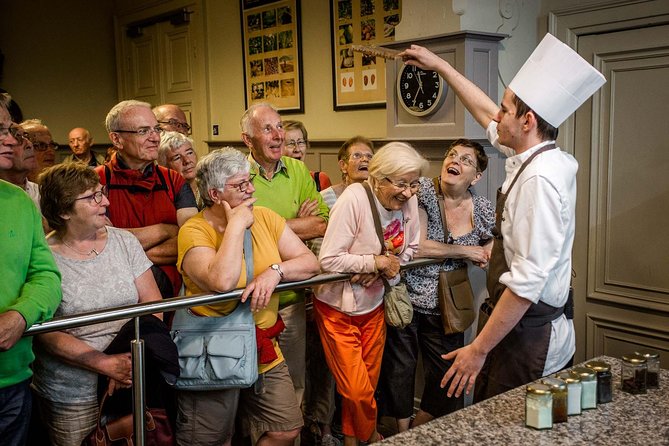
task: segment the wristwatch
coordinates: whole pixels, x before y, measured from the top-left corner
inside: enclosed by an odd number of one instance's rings
[[[281,269],[280,265],[275,263],[275,264],[270,265],[270,269],[274,270],[275,271],[279,274],[280,278],[280,280],[283,280],[284,276],[284,274],[282,270]]]

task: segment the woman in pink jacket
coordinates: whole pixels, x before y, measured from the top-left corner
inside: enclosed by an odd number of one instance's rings
[[[369,199],[363,184],[357,183],[346,188],[333,207],[320,253],[321,268],[327,272],[354,273],[352,280],[321,285],[316,290],[316,319],[327,361],[342,397],[342,426],[345,446],[356,446],[360,440],[372,443],[382,439],[376,428],[377,409],[374,394],[378,382],[386,330],[385,326],[383,301],[384,289],[382,275],[393,285],[399,282],[400,265],[412,259],[419,242],[419,224],[416,192],[419,186],[419,179],[427,170],[429,163],[408,144],[393,141],[380,149],[370,162],[368,183],[380,218],[385,245],[382,249],[375,227]]]

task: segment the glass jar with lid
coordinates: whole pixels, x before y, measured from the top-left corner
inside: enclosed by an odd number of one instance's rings
[[[567,385],[567,411],[569,416],[581,414],[581,402],[582,386],[580,377],[576,374],[570,371],[563,371],[556,374],[555,377],[564,381]]]
[[[655,351],[651,350],[643,349],[635,352],[635,354],[642,356],[646,359],[647,363],[647,389],[655,389],[659,388],[660,366],[660,360],[659,353]]]
[[[580,378],[582,390],[581,395],[581,406],[582,410],[595,409],[597,406],[597,381],[596,372],[590,368],[582,367],[575,367],[570,371]]]
[[[642,394],[647,393],[646,381],[647,375],[647,361],[643,356],[635,354],[630,354],[622,357],[621,376],[621,387],[623,391],[633,394]]]
[[[607,403],[612,401],[612,377],[610,365],[603,361],[590,361],[584,365],[597,373],[597,404]]]
[[[537,429],[548,429],[552,428],[553,419],[552,418],[552,393],[550,388],[542,384],[535,383],[527,385],[526,389],[525,414],[525,426]]]
[[[558,423],[567,422],[568,415],[567,406],[567,385],[563,380],[556,378],[543,378],[541,383],[548,386],[552,393],[552,413],[553,423]]]

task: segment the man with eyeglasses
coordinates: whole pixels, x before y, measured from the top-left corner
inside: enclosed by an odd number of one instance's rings
[[[152,271],[164,298],[179,295],[182,281],[176,267],[178,229],[189,218],[197,213],[195,198],[191,189],[182,176],[175,171],[156,164],[161,136],[164,131],[159,125],[148,103],[132,100],[120,102],[111,109],[106,118],[105,125],[116,151],[108,162],[95,168],[100,177],[101,184],[107,185],[110,204],[107,210],[107,215],[114,226],[128,230],[138,238],[148,257],[154,264]]]
[[[187,136],[191,135],[191,127],[188,123],[186,116],[182,109],[178,106],[173,104],[163,104],[153,108],[153,112],[158,122],[163,130],[168,131],[175,131],[183,134]]]
[[[242,140],[250,151],[249,158],[255,191],[256,205],[268,207],[286,219],[288,225],[303,242],[323,236],[329,215],[329,209],[318,192],[308,169],[301,161],[283,155],[285,134],[281,117],[274,107],[267,103],[257,103],[248,108],[241,119]],[[305,387],[306,321],[305,296],[303,292],[288,291],[280,293],[280,309],[279,313],[286,324],[286,328],[279,338],[279,343],[289,369],[299,403],[301,403]]]
[[[30,119],[21,122],[20,127],[28,134],[28,138],[32,141],[37,166],[34,170],[30,172],[28,178],[32,181],[36,182],[38,175],[45,169],[54,165],[56,158],[56,151],[59,145],[54,142],[52,135],[48,127],[39,119]]]
[[[93,152],[91,149],[93,143],[93,139],[89,131],[84,128],[73,128],[68,135],[68,144],[72,152],[72,153],[63,160],[63,163],[80,162],[85,164],[92,168],[105,163],[105,156],[101,154]]]
[[[0,270],[3,276],[0,288],[0,444],[25,445],[32,411],[32,399],[29,385],[32,374],[30,364],[34,358],[32,350],[32,337],[22,337],[23,332],[33,324],[43,322],[51,318],[61,301],[61,287],[60,274],[45,239],[40,214],[33,202],[23,190],[4,181],[0,181],[0,248],[3,254],[0,258]],[[21,129],[12,123],[7,107],[11,98],[6,94],[0,94],[0,172],[13,168],[13,148],[21,143],[23,137]]]
[[[32,171],[36,169],[37,164],[32,142],[28,138],[28,134],[18,125],[17,130],[13,135],[17,142],[13,147],[13,160],[12,167],[8,169],[0,169],[0,178],[21,188],[28,194],[39,209],[39,202],[40,198],[38,185],[28,179],[28,174]]]
[[[480,401],[563,369],[573,361],[575,338],[570,287],[571,271],[571,253],[575,231],[576,177],[578,164],[574,157],[558,149],[555,142],[559,126],[605,83],[605,77],[569,47],[550,34],[546,35],[506,89],[499,108],[486,94],[443,59],[424,48],[414,45],[402,53],[405,63],[436,71],[443,77],[479,124],[486,129],[488,138],[494,147],[508,157],[505,164],[507,176],[498,192],[494,241],[488,273],[488,289],[490,297],[482,307],[480,317],[488,321],[471,344],[447,354],[443,358],[454,362],[441,381],[442,388],[449,384],[448,396],[469,392],[476,382],[475,400]]]

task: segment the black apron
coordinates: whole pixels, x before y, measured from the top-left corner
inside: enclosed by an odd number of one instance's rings
[[[516,326],[490,351],[476,382],[474,401],[478,402],[542,377],[551,335],[551,322],[563,314],[564,307],[557,308],[541,302],[532,304]],[[479,314],[479,333],[506,288],[499,280],[500,276],[509,270],[504,253],[504,247],[501,226],[504,208],[507,197],[520,175],[535,157],[544,152],[556,148],[555,144],[549,144],[536,151],[523,163],[506,192],[502,194],[500,186],[497,192],[496,215],[496,224],[493,231],[494,241],[487,277],[487,286],[490,297],[484,303]]]

